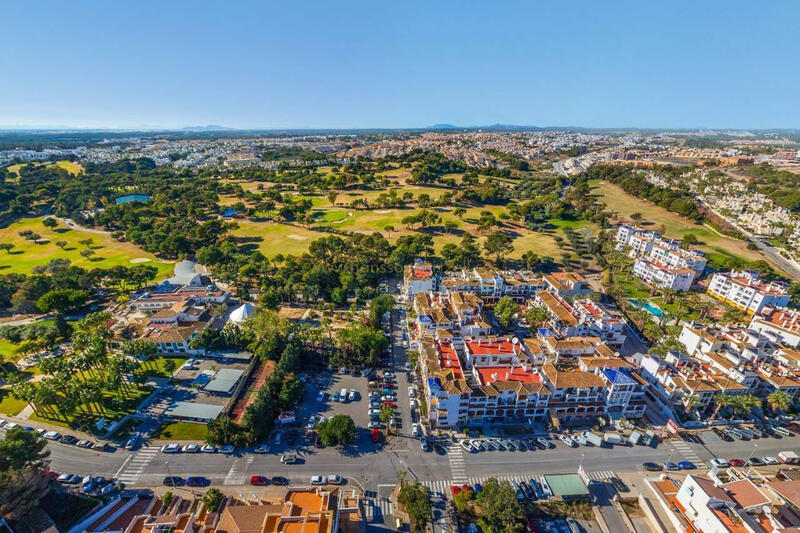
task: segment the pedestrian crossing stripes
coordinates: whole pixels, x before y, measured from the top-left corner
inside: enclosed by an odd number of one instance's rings
[[[449,444],[447,453],[451,471],[451,475],[455,483],[465,483],[467,478],[466,472],[466,468],[463,449],[457,445]]]
[[[488,478],[494,478],[501,482],[516,483],[526,482],[527,483],[532,479],[539,480],[541,473],[532,473],[528,475],[491,475],[465,478],[462,480],[441,480],[423,481],[422,483],[431,491],[433,496],[444,496],[451,491],[451,486],[455,485],[459,486],[466,483],[473,487],[476,484],[484,484]],[[600,481],[604,481],[616,476],[613,470],[601,470],[603,471],[587,472],[587,476],[592,480]]]
[[[680,460],[688,460],[700,468],[707,466],[706,462],[701,459],[690,445],[683,441],[672,441],[671,444],[675,454],[679,455],[682,458],[671,461],[674,462],[680,462]]]
[[[368,522],[376,522],[380,523],[385,522],[387,517],[392,515],[392,506],[390,498],[386,497],[375,497],[367,500],[365,508],[366,514],[366,518]]]
[[[160,451],[159,447],[143,447],[137,452],[131,458],[123,467],[116,477],[118,480],[130,485],[136,483],[141,475],[153,459]]]
[[[244,458],[238,458],[234,460],[228,473],[223,483],[225,485],[244,485],[247,479],[247,468],[253,461],[255,457],[254,455],[248,455]]]

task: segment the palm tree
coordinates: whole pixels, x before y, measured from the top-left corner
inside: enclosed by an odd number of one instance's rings
[[[786,392],[781,390],[777,390],[767,395],[767,402],[773,410],[779,412],[785,411],[792,405],[792,397]]]
[[[693,392],[689,394],[684,398],[684,404],[687,412],[691,413],[696,407],[700,400],[699,396]]]
[[[673,289],[669,288],[663,288],[661,291],[662,296],[666,304],[670,304],[677,296],[678,292]]]
[[[745,394],[743,395],[738,395],[734,397],[733,408],[735,413],[743,414],[753,410],[754,409],[761,406],[761,400],[752,394]]]
[[[735,400],[733,396],[729,394],[722,393],[718,393],[713,396],[715,403],[715,408],[711,416],[711,419],[715,419],[719,411],[722,407],[733,406]]]

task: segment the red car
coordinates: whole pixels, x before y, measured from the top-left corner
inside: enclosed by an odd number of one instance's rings
[[[452,485],[451,487],[451,491],[453,495],[457,495],[461,492],[461,488],[460,487],[456,485]]]
[[[51,470],[47,470],[43,473],[52,481],[56,481],[59,476],[59,473]]]
[[[374,443],[378,443],[380,439],[380,429],[379,431],[376,427],[375,429],[372,429],[371,436],[372,440]]]
[[[381,407],[386,406],[393,408],[395,407],[395,404],[392,402],[383,402]]]
[[[255,475],[250,478],[250,483],[251,485],[260,486],[268,485],[271,479],[265,476]]]
[[[742,467],[745,465],[745,461],[741,459],[735,458],[728,460],[729,465],[735,467]]]

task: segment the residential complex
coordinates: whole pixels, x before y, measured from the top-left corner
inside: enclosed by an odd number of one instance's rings
[[[758,280],[758,273],[749,271],[740,271],[742,272],[717,273],[712,276],[707,292],[712,296],[749,314],[757,314],[768,307],[782,308],[787,306],[790,299],[786,284],[778,282],[763,283]]]
[[[644,281],[657,287],[680,291],[686,291],[690,289],[695,279],[702,275],[708,262],[701,252],[696,250],[684,250],[679,241],[664,239],[656,232],[633,226],[623,224],[618,227],[615,237],[618,250],[626,252],[629,257],[634,258],[633,273]]]

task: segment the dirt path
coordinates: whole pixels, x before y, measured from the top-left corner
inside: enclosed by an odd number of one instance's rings
[[[56,217],[59,221],[69,228],[78,231],[95,234],[102,235],[109,235],[112,233],[105,230],[101,230],[90,228],[85,227],[78,224],[71,219],[65,218]]]

